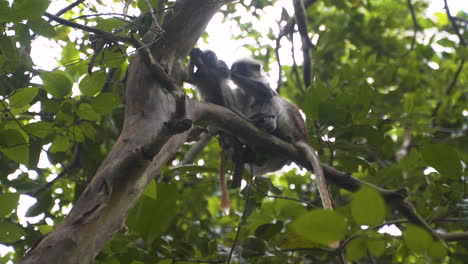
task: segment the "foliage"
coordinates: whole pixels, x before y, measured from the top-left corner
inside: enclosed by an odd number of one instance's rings
[[[314,1],[307,9],[309,32],[315,46],[312,55],[314,81],[310,87],[303,87],[301,64],[282,65],[283,79],[280,93],[299,105],[307,117],[313,146],[319,151],[322,161],[363,180],[390,189],[406,188],[420,215],[435,227],[446,232],[461,232],[468,226],[468,206],[465,183],[468,139],[466,135],[468,71],[462,67],[468,56],[468,49],[454,32],[446,13],[426,14],[427,2],[395,0],[359,1]],[[330,186],[337,211],[331,212],[316,208],[319,203],[313,175],[295,169],[254,179],[254,187],[231,191],[232,209],[228,215],[221,214],[218,183],[219,145],[213,141],[198,158],[196,165],[174,170],[170,166],[179,162],[191,146],[187,143],[162,172],[167,183],[151,183],[127,219],[128,232],[112,239],[97,258],[95,263],[168,263],[226,259],[240,227],[239,238],[234,257],[241,263],[340,263],[326,248],[329,243],[342,239],[347,260],[364,263],[464,263],[468,256],[467,241],[444,243],[436,240],[420,227],[408,224],[394,208],[386,205],[379,193],[365,188],[353,194]],[[108,45],[94,58],[90,34],[84,31],[74,38],[70,27],[49,22],[42,16],[50,3],[46,0],[36,1],[33,6],[27,0],[0,1],[0,240],[1,244],[13,247],[13,251],[0,259],[0,263],[18,260],[35,241],[59,223],[92,177],[117,138],[123,123],[124,97],[122,81],[132,55],[125,45]],[[260,25],[244,20],[245,14],[236,10],[242,6],[261,21],[262,17],[276,2],[255,0],[231,3],[222,12],[227,20],[235,21],[242,32],[232,38],[255,41],[245,46],[270,69],[276,67],[275,46],[279,25],[268,25],[270,34],[262,35]],[[31,55],[31,47],[39,37],[57,42],[60,68],[43,70]],[[109,32],[122,26],[122,20],[107,16],[84,16],[74,22],[92,25]],[[105,4],[100,1],[89,1],[88,5],[80,5],[64,14],[67,19],[93,13]],[[18,217],[20,195],[35,198],[36,203],[27,210],[28,223]],[[461,12],[457,15],[462,37],[467,38],[468,14]],[[384,222],[397,224],[403,235],[392,235],[381,232]],[[135,28],[143,19],[123,29],[143,34],[146,28]],[[127,1],[144,12],[148,9],[144,1]],[[281,19],[287,21],[295,16],[284,10]],[[288,50],[281,49],[281,58],[292,57]],[[288,33],[283,41],[292,42],[292,35]],[[108,6],[122,1],[106,1]],[[87,66],[94,59],[94,69]],[[411,16],[411,9],[415,14],[415,22]],[[150,1],[155,8],[158,1]]]

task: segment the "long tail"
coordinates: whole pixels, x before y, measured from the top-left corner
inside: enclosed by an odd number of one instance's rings
[[[227,155],[224,149],[225,148],[222,148],[221,153],[221,157],[219,173],[221,194],[221,200],[220,209],[225,213],[229,212],[231,205],[229,194],[227,190],[226,183],[225,170],[226,172],[226,155]]]
[[[317,187],[322,201],[323,208],[326,209],[333,210],[332,202],[330,196],[327,185],[322,166],[319,158],[314,149],[310,145],[303,141],[299,141],[294,144],[305,153],[306,157],[311,163],[313,167],[314,171],[317,177],[316,178]]]

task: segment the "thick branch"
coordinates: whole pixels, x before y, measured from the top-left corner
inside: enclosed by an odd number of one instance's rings
[[[301,151],[294,146],[278,138],[259,129],[233,112],[223,107],[207,103],[194,102],[195,115],[193,117],[194,122],[204,121],[230,132],[248,145],[255,147],[261,146],[262,148],[275,153],[281,153],[290,158],[295,162],[311,171],[313,170],[312,165],[306,160]],[[380,192],[386,201],[397,209],[410,221],[423,227],[435,237],[440,238],[439,234],[429,226],[429,225],[417,212],[413,205],[406,200],[407,196],[406,190],[388,190],[366,182],[353,177],[349,173],[341,172],[326,164],[322,164],[326,178],[339,187],[347,190],[353,192],[357,191],[363,185],[373,188]]]

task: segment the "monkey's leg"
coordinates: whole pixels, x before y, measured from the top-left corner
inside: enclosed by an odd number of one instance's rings
[[[243,155],[243,151],[241,142],[236,139],[236,141],[233,147],[234,150],[233,157],[234,166],[232,178],[231,188],[238,188],[241,186],[243,170],[244,160]]]

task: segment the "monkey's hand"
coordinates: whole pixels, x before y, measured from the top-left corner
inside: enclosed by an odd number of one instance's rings
[[[212,79],[215,81],[222,80],[226,79],[230,77],[230,71],[228,67],[224,61],[218,59],[215,53],[209,50],[203,51],[195,47],[190,53],[189,72],[190,77],[190,81],[195,84],[201,80],[205,80]],[[194,66],[198,69],[195,72]]]

